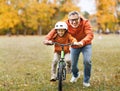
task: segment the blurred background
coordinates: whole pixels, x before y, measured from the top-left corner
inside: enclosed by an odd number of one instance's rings
[[[69,12],[73,10],[76,10],[80,12],[85,18],[89,19],[93,27],[93,31],[97,33],[102,33],[107,34],[111,33],[120,34],[120,0],[0,0],[0,35],[9,35],[7,36],[16,35],[44,35],[48,33],[54,26],[54,24],[58,21],[62,20],[66,20]]]

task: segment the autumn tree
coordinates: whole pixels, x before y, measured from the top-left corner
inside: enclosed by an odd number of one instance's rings
[[[112,30],[115,30],[115,26],[117,21],[118,21],[118,19],[115,15],[116,9],[115,10],[116,4],[115,0],[96,0],[97,13],[96,14],[98,23],[101,25],[104,31],[108,28]]]
[[[19,22],[19,18],[16,11],[14,10],[14,6],[13,8],[10,2],[6,2],[3,0],[0,2],[0,29],[2,33],[2,30],[1,29],[7,30],[8,33],[8,31],[11,32],[11,29],[15,27],[20,21]],[[14,31],[13,32],[14,34]]]
[[[22,21],[23,21],[24,25],[26,28],[26,33],[28,30],[32,30],[31,33],[36,32],[38,35],[38,32],[41,32],[42,30],[49,31],[47,29],[51,28],[50,27],[51,21],[50,23],[51,18],[55,12],[54,8],[51,7],[51,5],[48,5],[44,2],[39,3],[36,1],[32,1],[32,3],[27,6],[27,7],[23,9],[23,13],[25,13],[21,16],[24,17]],[[43,32],[44,34],[44,31]]]
[[[76,3],[74,2],[78,0],[73,0],[75,1],[71,0],[57,0],[57,2],[55,2],[57,5],[57,12],[58,10],[57,14],[57,18],[58,20],[62,20],[66,19],[69,12],[73,10],[80,11],[80,8],[76,6]]]
[[[73,10],[78,10],[79,12],[79,9],[74,3],[72,0],[52,0],[54,1],[48,0],[1,0],[0,3],[0,31],[3,31],[1,34],[3,34],[3,33],[5,29],[7,30],[11,30],[12,34],[14,34],[18,33],[26,35],[27,34],[45,34],[53,28],[55,23],[60,20],[63,20],[68,13],[69,12]],[[77,0],[73,0],[75,1]]]
[[[116,25],[117,23],[116,27],[116,30],[120,30],[120,0],[115,0],[115,17],[117,18]]]

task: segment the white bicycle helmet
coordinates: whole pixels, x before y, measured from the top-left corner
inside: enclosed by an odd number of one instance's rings
[[[55,29],[64,29],[68,30],[68,27],[66,23],[64,22],[60,22],[62,21],[58,22],[55,24]]]

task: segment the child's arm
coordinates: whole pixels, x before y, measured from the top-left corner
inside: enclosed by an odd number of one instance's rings
[[[47,40],[51,40],[54,36],[56,32],[55,29],[53,29],[46,35],[45,39]]]
[[[76,37],[75,39],[72,35],[71,37],[71,34],[69,34],[69,39],[72,44],[75,44],[73,43],[77,44],[77,42]]]
[[[55,29],[53,29],[45,36],[45,40],[42,42],[46,45],[52,45],[52,40],[54,37],[54,36],[56,33]]]

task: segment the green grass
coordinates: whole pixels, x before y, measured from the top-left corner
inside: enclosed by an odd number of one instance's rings
[[[44,36],[20,36],[18,37],[14,36],[10,37],[4,36],[0,36],[0,91],[57,91],[58,82],[52,83],[50,81],[50,76],[51,62],[53,55],[53,46],[47,46],[43,45],[43,42]],[[95,35],[95,37],[93,41],[93,45],[92,66],[91,85],[92,86],[88,88],[84,88],[82,84],[83,82],[83,69],[82,54],[80,57],[79,64],[79,68],[81,73],[81,77],[78,81],[78,82],[73,84],[69,82],[71,75],[69,74],[68,73],[67,78],[63,83],[63,91],[119,91],[120,89],[120,36],[116,35],[102,35],[102,40],[98,39],[98,35]]]

